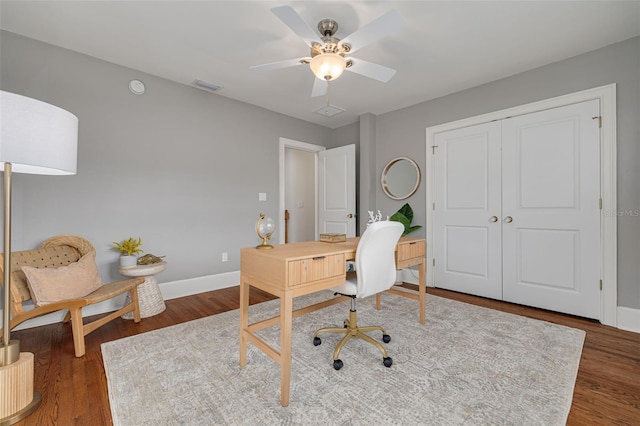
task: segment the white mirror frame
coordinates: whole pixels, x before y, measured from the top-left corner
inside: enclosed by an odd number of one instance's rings
[[[387,163],[382,172],[381,178],[381,182],[382,188],[385,194],[389,197],[395,200],[403,200],[408,198],[416,192],[419,187],[421,179],[421,172],[419,167],[415,161],[407,157],[397,157]],[[387,182],[387,176],[394,165],[403,160],[409,162],[415,169],[416,174],[416,178],[414,186],[407,193],[403,194],[395,194],[391,191]]]

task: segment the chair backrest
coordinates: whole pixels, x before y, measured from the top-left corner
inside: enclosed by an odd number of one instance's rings
[[[95,250],[89,241],[81,237],[70,235],[59,235],[51,238],[44,241],[39,249],[15,252],[12,252],[11,261],[11,297],[14,311],[22,312],[21,304],[31,299],[31,294],[27,284],[26,278],[21,269],[22,266],[28,266],[40,268],[56,268],[76,262],[85,254]],[[0,286],[3,286],[3,260],[4,254],[0,252]]]
[[[361,298],[378,293],[392,287],[396,280],[395,253],[396,245],[404,230],[404,226],[400,222],[390,221],[381,221],[370,224],[361,237],[356,252],[357,293],[356,297]]]

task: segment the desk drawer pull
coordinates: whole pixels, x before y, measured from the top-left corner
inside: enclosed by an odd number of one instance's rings
[[[313,260],[319,260],[324,259],[327,257],[325,256],[316,256],[318,257],[313,257]]]
[[[414,245],[418,242],[411,242],[408,244],[413,245]]]

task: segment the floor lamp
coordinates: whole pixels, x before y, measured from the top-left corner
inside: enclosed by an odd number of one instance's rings
[[[0,350],[0,424],[13,424],[35,411],[40,401],[40,394],[34,391],[34,354],[20,351],[19,341],[10,339],[11,257],[11,199],[12,173],[20,173],[50,175],[70,175],[76,173],[78,120],[76,116],[60,108],[34,99],[8,92],[0,91],[0,161],[4,166],[4,204],[3,227],[4,231],[3,298],[3,323],[2,346]]]

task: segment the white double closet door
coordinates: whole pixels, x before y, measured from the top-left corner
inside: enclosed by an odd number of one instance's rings
[[[441,133],[435,136],[434,228],[435,286],[443,288],[596,319],[600,318],[600,281],[601,277],[600,234],[600,138],[598,122],[599,100],[581,103]]]

